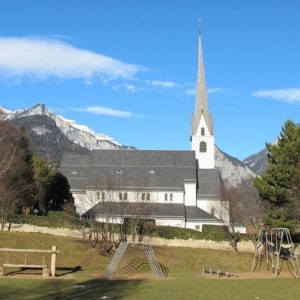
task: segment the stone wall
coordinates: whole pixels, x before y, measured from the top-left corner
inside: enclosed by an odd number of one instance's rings
[[[231,247],[227,241],[219,242],[214,241],[210,240],[191,240],[193,239],[185,240],[178,239],[170,240],[161,238],[153,237],[144,237],[143,241],[150,244],[154,246],[182,247],[199,248],[222,250],[233,251],[232,247]],[[25,232],[31,232],[54,235],[70,237],[77,238],[84,238],[84,232],[80,230],[77,230],[65,228],[54,228],[42,227],[33,225],[25,224],[12,224],[10,230],[10,231]],[[243,242],[238,243],[238,251],[243,252],[254,252],[254,246],[252,242],[243,241]],[[5,230],[8,231],[8,227],[6,225]]]

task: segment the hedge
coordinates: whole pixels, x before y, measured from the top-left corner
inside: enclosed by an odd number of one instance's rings
[[[50,211],[47,216],[16,214],[10,215],[7,220],[8,222],[18,224],[27,224],[45,227],[54,228],[61,228],[80,229],[83,225],[77,216],[65,212],[57,211]]]
[[[227,240],[227,227],[214,225],[202,225],[202,232],[191,229],[167,226],[155,226],[154,222],[143,223],[143,228],[138,228],[138,232],[146,236],[158,237],[168,239],[181,239],[186,240],[190,239],[199,240],[204,240],[223,241]],[[87,224],[79,220],[78,216],[72,215],[66,212],[50,211],[47,216],[32,215],[18,214],[10,215],[8,219],[9,223],[23,224],[27,224],[46,227],[53,228],[62,228],[79,229],[87,225]]]
[[[161,226],[151,227],[150,229],[146,228],[144,232],[144,235],[154,236],[163,238],[168,239],[181,239],[186,240],[190,239],[201,240],[206,240],[223,241],[227,240],[227,227],[214,225],[203,225],[201,232],[191,229],[175,227],[165,226]]]

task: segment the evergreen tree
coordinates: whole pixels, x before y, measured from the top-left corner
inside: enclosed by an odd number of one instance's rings
[[[300,200],[297,195],[297,190],[295,187],[300,181],[298,180],[300,172],[299,164],[300,164],[300,127],[296,125],[291,121],[289,120],[285,122],[279,137],[277,144],[267,144],[268,156],[268,166],[265,173],[262,177],[255,179],[254,186],[258,189],[261,201],[266,206],[266,214],[264,220],[265,225],[273,227],[286,227],[294,229],[298,220],[294,213],[295,207],[299,207],[300,203]]]
[[[38,207],[39,211],[43,214],[50,210],[62,210],[65,204],[72,204],[73,202],[72,195],[70,191],[70,187],[67,178],[59,172],[52,167],[48,165],[44,162],[42,158],[36,156],[34,159],[34,176],[36,185],[38,192],[36,196],[37,198]]]

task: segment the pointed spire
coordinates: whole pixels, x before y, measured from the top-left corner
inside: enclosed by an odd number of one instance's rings
[[[196,98],[194,114],[193,115],[192,134],[195,134],[199,125],[200,119],[202,115],[203,115],[206,122],[211,135],[213,134],[212,118],[211,117],[208,110],[208,103],[206,87],[204,68],[203,57],[202,45],[201,30],[199,30],[199,37],[198,60],[197,84]]]

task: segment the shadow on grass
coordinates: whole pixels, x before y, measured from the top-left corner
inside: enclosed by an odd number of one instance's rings
[[[127,265],[117,271],[115,275],[116,276],[118,277],[123,276],[135,275],[141,273],[151,273],[152,275],[152,271],[148,261],[146,258],[135,258]],[[159,263],[165,275],[166,278],[169,272],[168,268],[163,265]]]
[[[79,283],[72,280],[26,280],[22,282],[18,282],[15,280],[5,280],[5,282],[0,282],[0,300],[21,299],[52,299],[86,299],[90,300],[97,299],[122,299],[134,294],[136,290],[143,281],[141,280],[117,280],[94,279]]]
[[[81,266],[78,266],[74,267],[57,267],[56,270],[56,276],[59,277],[74,273],[81,271],[83,271],[82,267]]]
[[[40,268],[29,268],[23,267],[25,268],[19,268],[5,273],[6,276],[11,276],[20,274],[25,275],[34,275],[41,276],[42,274],[42,269]],[[63,276],[77,272],[82,271],[82,270],[81,266],[78,266],[74,267],[57,267],[56,270],[56,277],[60,277]]]

